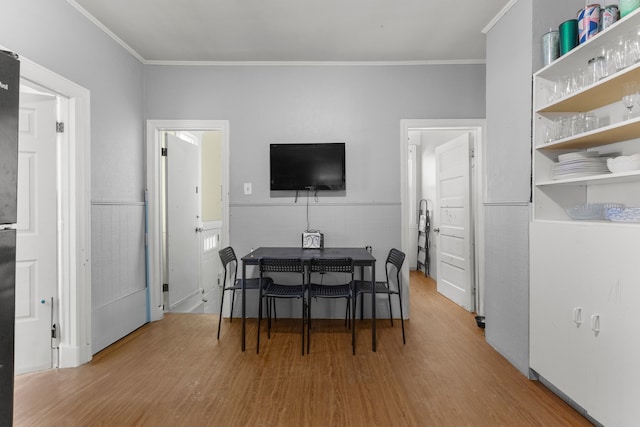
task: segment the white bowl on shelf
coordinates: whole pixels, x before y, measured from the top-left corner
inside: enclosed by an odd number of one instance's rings
[[[609,170],[613,173],[632,171],[636,170],[640,170],[640,153],[639,153],[628,156],[620,156],[613,158],[607,159],[607,166]]]

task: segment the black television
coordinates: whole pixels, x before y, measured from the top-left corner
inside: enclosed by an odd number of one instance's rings
[[[270,191],[295,190],[311,190],[344,191],[346,187],[345,164],[345,143],[297,143],[279,144],[270,144]]]

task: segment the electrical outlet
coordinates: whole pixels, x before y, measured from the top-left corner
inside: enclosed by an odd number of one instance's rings
[[[251,195],[252,193],[252,184],[250,183],[244,183],[244,194],[247,195]]]

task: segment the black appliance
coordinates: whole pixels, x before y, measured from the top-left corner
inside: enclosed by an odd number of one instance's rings
[[[345,143],[297,143],[293,144],[270,144],[270,191],[289,190],[313,190],[342,191],[346,190],[345,152]]]
[[[20,64],[16,54],[0,50],[0,425],[13,425],[14,361],[15,299],[16,248],[17,196],[18,162],[18,129]]]

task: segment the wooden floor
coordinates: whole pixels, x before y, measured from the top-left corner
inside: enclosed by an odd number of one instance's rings
[[[434,283],[418,273],[411,273],[411,320],[406,322],[407,344],[403,347],[399,322],[392,329],[387,319],[378,321],[378,352],[371,352],[371,336],[368,321],[358,322],[357,355],[351,355],[350,334],[339,321],[315,321],[311,354],[301,357],[299,322],[277,320],[270,341],[263,334],[260,355],[255,354],[256,321],[248,320],[248,350],[240,352],[240,321],[223,321],[221,339],[216,341],[217,316],[195,314],[168,314],[164,320],[147,325],[94,356],[93,361],[79,368],[55,370],[16,377],[15,426],[325,426],[571,426],[590,425],[587,421],[538,382],[528,380],[487,344],[472,315],[436,293]]]

